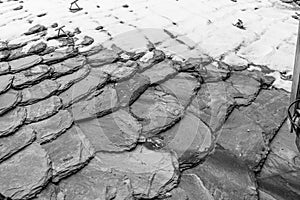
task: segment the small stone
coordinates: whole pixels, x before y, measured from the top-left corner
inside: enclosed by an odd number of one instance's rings
[[[222,68],[221,66],[220,68],[221,63],[219,62],[213,62],[209,64],[202,67],[202,64],[200,67],[202,68],[198,69],[200,68],[195,69],[199,72],[205,83],[208,83],[222,81],[226,80],[229,76],[230,75],[230,71]]]
[[[84,36],[83,41],[82,40],[81,45],[87,46],[92,44],[94,41],[94,39],[93,38],[88,36]]]
[[[56,81],[47,79],[38,84],[31,86],[33,87],[26,88],[22,90],[22,104],[31,104],[44,99],[51,96],[52,95],[57,91],[60,86]]]
[[[24,122],[26,118],[26,109],[22,107],[18,107],[8,112],[1,116],[0,117],[0,137],[3,136],[5,136],[11,134],[17,130]]]
[[[10,90],[5,93],[0,95],[0,115],[1,115],[15,107],[21,100],[22,96],[21,97],[21,92],[13,90]]]
[[[181,69],[179,70],[183,71],[196,70],[201,71],[205,70],[205,66],[213,62],[212,58],[211,58],[207,56],[203,56],[199,58],[188,58],[181,67]]]
[[[168,60],[167,60],[157,64],[143,72],[142,75],[149,77],[150,79],[151,84],[158,84],[162,82],[163,82],[171,77],[175,76],[177,72],[174,68],[173,65],[172,61]]]
[[[45,65],[37,65],[29,69],[22,71],[18,73],[14,74],[13,84],[12,84],[14,88],[20,89],[23,88],[33,85],[38,82],[44,79],[48,76],[49,76],[52,71],[52,70],[49,66]]]
[[[55,139],[62,134],[69,128],[72,126],[73,122],[72,116],[69,112],[65,110],[61,110],[56,114],[44,120],[34,123],[30,124],[37,134],[37,142],[43,144],[47,142],[51,141]]]
[[[12,9],[15,10],[15,11],[23,9],[23,6],[21,5]]]
[[[34,104],[29,105],[25,107],[27,111],[26,123],[29,123],[39,121],[48,117],[56,113],[62,106],[62,104],[60,98],[57,96],[51,96],[50,98],[43,100]],[[0,97],[1,99],[1,95]]]
[[[117,83],[116,84],[115,86],[119,100],[119,105],[123,107],[130,105],[149,87],[150,83],[150,82],[149,78],[140,74],[135,74],[134,76],[129,79],[129,80]]]
[[[0,75],[6,74],[10,71],[10,67],[8,63],[9,62],[0,62]]]
[[[105,27],[101,26],[99,26],[94,29],[96,30],[101,30]]]
[[[37,17],[42,17],[46,15],[48,13],[40,13],[42,14],[38,14]]]
[[[11,136],[7,137],[4,137],[0,138],[0,163],[4,160],[10,157],[19,151],[32,143],[35,139],[35,134],[34,130],[27,126],[20,128],[16,133]]]
[[[50,26],[53,28],[54,28],[58,27],[58,24],[56,23],[54,23]]]
[[[131,116],[127,111],[123,110],[119,110],[111,114],[103,116],[103,117],[90,120],[81,121],[77,123],[80,129],[83,133],[90,141],[92,145],[96,152],[98,151],[119,152],[130,150],[136,146],[139,136],[141,132],[141,126],[136,119]]]
[[[93,157],[94,152],[89,142],[81,132],[77,131],[77,129],[73,126],[55,140],[42,146],[48,154],[52,163],[53,174],[52,181],[56,182],[67,176],[72,174],[77,171],[85,165],[86,165],[89,160]]]
[[[9,64],[12,72],[16,72],[20,71],[33,67],[35,65],[39,64],[42,60],[43,59],[39,56],[35,55],[30,55],[32,56],[23,57],[25,58],[20,58],[16,60],[9,61]]]
[[[158,64],[158,63],[164,61],[166,57],[163,51],[154,49],[153,51],[147,53],[140,58],[138,62],[139,63],[139,67],[141,72],[145,71],[147,69],[151,68],[153,65]]]
[[[28,51],[29,54],[38,54],[46,50],[47,46],[47,44],[43,42],[40,42],[40,43],[33,45]]]
[[[32,27],[26,32],[23,34],[28,35],[29,35],[40,32],[48,29],[44,26],[39,24],[38,24]]]
[[[72,73],[81,68],[85,65],[86,61],[85,57],[81,56],[77,56],[77,57],[70,58],[58,63],[51,65],[51,68],[52,66],[54,73],[53,71],[53,76],[58,77],[63,75]]]
[[[10,55],[10,51],[8,50],[3,50],[1,51],[0,52],[0,61],[4,61],[7,60],[7,59]]]
[[[3,195],[13,199],[29,199],[37,194],[48,182],[51,176],[51,170],[50,161],[47,154],[36,142],[31,145],[7,160],[0,164],[0,182],[3,184],[0,184],[0,190]]]
[[[72,49],[72,47],[68,47],[67,49],[61,50],[60,49],[48,54],[46,54],[42,56],[43,60],[44,63],[49,64],[60,62],[66,59],[76,56],[78,54],[77,50]]]
[[[0,51],[5,50],[7,50],[8,46],[6,41],[0,41]]]
[[[10,75],[4,75],[0,76],[0,94],[4,93],[5,92],[11,87],[13,79],[14,79],[14,76]]]
[[[103,65],[112,63],[118,59],[119,57],[119,56],[115,51],[107,49],[102,49],[104,50],[101,50],[97,53],[94,54],[87,57],[87,63],[92,67],[98,67],[103,66]]]
[[[148,136],[152,136],[172,126],[183,117],[184,112],[184,108],[179,102],[177,98],[171,95],[159,90],[159,88],[150,88],[141,95],[138,100],[135,101],[131,106],[131,111],[141,122],[143,126],[142,134]]]
[[[80,34],[81,33],[81,29],[80,31],[79,27],[77,27],[75,28],[73,33],[76,34]]]

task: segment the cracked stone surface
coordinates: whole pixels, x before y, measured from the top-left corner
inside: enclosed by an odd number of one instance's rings
[[[153,40],[162,40],[152,35],[147,43],[148,50],[136,52],[129,52],[115,45],[110,48],[96,45],[99,41],[89,42],[78,39],[76,34],[57,37],[55,33],[51,33],[52,28],[41,25],[31,29],[32,34],[23,35],[21,39],[0,44],[0,55],[8,54],[0,59],[0,198],[47,200],[110,200],[157,199],[180,200],[219,200],[223,199],[238,200],[242,198],[246,200],[294,200],[300,195],[298,178],[299,156],[294,143],[294,135],[288,134],[288,126],[285,121],[287,108],[289,102],[288,93],[272,86],[274,79],[270,75],[267,66],[257,66],[253,71],[244,59],[234,53],[224,55],[219,60],[203,53],[185,60],[155,47],[160,41],[148,43]],[[187,41],[164,30],[164,37],[180,42],[179,49],[187,48]],[[49,39],[41,41],[40,36]],[[186,51],[193,51],[193,46]]]

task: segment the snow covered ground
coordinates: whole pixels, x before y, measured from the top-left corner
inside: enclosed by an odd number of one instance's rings
[[[73,31],[78,26],[82,33],[75,36],[81,38],[87,34],[95,39],[94,45],[104,42],[108,44],[115,43],[126,50],[136,50],[145,47],[149,40],[158,47],[184,58],[193,57],[203,53],[233,65],[262,65],[274,70],[271,74],[277,78],[275,86],[290,91],[291,82],[280,79],[280,72],[292,73],[293,67],[298,25],[298,21],[292,17],[298,9],[283,3],[278,0],[240,0],[236,2],[229,0],[79,0],[78,5],[83,8],[80,12],[69,12],[70,0],[30,0],[18,1],[4,0],[0,5],[0,40],[7,40],[11,43],[18,43],[27,36],[21,35],[34,25],[39,24],[49,26],[47,35],[56,34],[55,29],[50,27],[55,22],[60,26],[65,25],[65,30]],[[237,23],[240,18],[244,29],[232,25]]]

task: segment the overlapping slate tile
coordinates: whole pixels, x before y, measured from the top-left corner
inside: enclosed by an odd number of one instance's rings
[[[143,72],[142,71],[142,75],[144,75],[150,78],[151,85],[152,84],[157,84],[162,82],[176,75],[177,74],[177,70],[175,68],[174,64],[172,60],[165,60],[155,65]]]
[[[215,82],[222,81],[226,80],[229,76],[231,72],[224,67],[222,67],[222,63],[218,62],[213,62],[209,64],[204,66],[200,65],[199,67],[201,68],[196,68],[196,69],[203,79],[205,83]]]
[[[43,60],[43,63],[47,64],[51,64],[63,61],[64,60],[75,56],[78,55],[78,52],[74,49],[71,47],[67,47],[69,48],[57,49],[55,51],[48,54],[46,54],[42,56]]]
[[[181,65],[180,70],[181,71],[197,71],[201,73],[204,69],[205,71],[205,66],[209,65],[209,64],[213,63],[213,59],[211,57],[204,55],[199,55],[199,57],[195,58],[189,58]]]
[[[26,118],[26,109],[22,107],[16,107],[16,108],[0,116],[0,137],[3,136],[5,136],[11,134],[19,128],[24,122]]]
[[[58,111],[62,106],[62,104],[60,98],[57,96],[51,96],[50,98],[37,102],[37,103],[26,106],[25,107],[27,111],[26,122],[27,123],[29,123],[39,121],[52,115]],[[1,95],[0,97],[1,99]]]
[[[126,106],[130,105],[149,87],[150,83],[150,82],[149,78],[143,75],[139,74],[135,74],[133,77],[126,81],[121,82],[117,83],[116,84],[115,86],[119,100],[119,104],[122,106]]]
[[[72,116],[69,112],[65,110],[61,110],[56,114],[46,119],[45,120],[30,124],[37,134],[37,142],[42,144],[51,141],[55,139],[62,134],[69,128],[72,126],[73,122]]]
[[[26,35],[30,35],[43,31],[47,29],[45,26],[38,24],[34,26],[28,29],[29,30],[24,33]]]
[[[117,93],[113,85],[109,84],[104,87],[100,90],[95,91],[95,92],[90,95],[85,99],[80,101],[79,102],[72,105],[69,109],[73,116],[75,121],[79,120],[90,119],[88,118],[100,117],[104,115],[112,112],[119,108]]]
[[[138,60],[139,68],[140,72],[142,72],[152,67],[153,65],[158,64],[158,63],[164,61],[166,57],[163,51],[154,49],[153,51],[147,53],[141,58]]]
[[[102,116],[104,117],[94,119],[77,122],[80,129],[83,133],[90,141],[95,151],[121,152],[124,151],[129,150],[135,147],[138,141],[141,131],[141,126],[136,119],[131,116],[127,111],[123,110],[119,110],[115,112],[108,115]]]
[[[40,64],[38,63],[42,62],[42,58],[40,56],[36,55],[30,55],[32,56],[23,57],[25,58],[20,58],[15,60],[9,61],[10,68],[11,72],[17,72],[33,67],[35,65]]]
[[[64,195],[60,190],[58,186],[52,183],[49,183],[40,193],[36,195],[37,196],[31,199],[34,200],[59,200],[64,199]]]
[[[8,63],[9,62],[0,62],[0,75],[6,74],[10,71],[10,67]]]
[[[84,135],[73,126],[55,140],[49,143],[47,143],[42,146],[48,154],[52,162],[52,166],[53,172],[52,181],[56,182],[65,177],[72,174],[77,171],[81,168],[88,163],[89,160],[93,157],[94,151],[91,146],[89,142]]]
[[[184,107],[180,103],[176,97],[170,94],[168,94],[161,90],[161,89],[157,87],[155,88],[150,88],[143,93],[138,100],[135,101],[131,106],[131,112],[142,122],[143,128],[142,134],[144,135],[151,136],[156,134],[170,127],[183,117],[184,113]]]
[[[62,76],[56,79],[56,82],[60,84],[59,91],[63,91],[67,89],[77,82],[83,79],[88,75],[90,71],[90,67],[87,65],[85,65],[85,66],[74,72],[73,73]]]
[[[54,72],[53,75],[53,76],[58,77],[63,75],[72,73],[81,68],[85,65],[86,61],[86,58],[83,56],[75,56],[77,57],[70,58],[58,63],[51,65],[51,68],[52,66]]]
[[[60,86],[61,85],[54,80],[47,79],[39,83],[28,88],[23,89],[22,92],[22,99],[21,103],[25,105],[27,104],[31,104],[44,99],[51,96],[52,95],[56,92],[57,92]]]
[[[183,119],[171,128],[166,131],[159,134],[159,137],[162,138],[163,148],[166,149],[172,150],[176,153],[179,160],[180,168],[184,168],[191,167],[197,164],[204,159],[213,148],[214,144],[214,140],[210,129],[198,118],[192,114],[188,112],[183,118]]]
[[[224,123],[226,118],[230,113],[233,109],[235,104],[235,100],[231,97],[230,93],[231,89],[231,84],[224,82],[216,82],[214,83],[206,83],[202,85],[196,96],[191,103],[188,108],[189,111],[193,113],[198,117],[210,127],[214,133],[221,128]]]
[[[10,51],[8,50],[3,50],[1,51],[0,52],[0,61],[6,61],[10,54]]]
[[[0,76],[0,94],[4,93],[5,92],[11,87],[14,77],[13,75],[4,75]]]
[[[133,199],[138,198],[150,199],[160,195],[173,188],[176,184],[178,180],[178,165],[175,156],[167,152],[158,152],[149,150],[140,146],[133,151],[121,153],[97,153],[95,158],[82,170],[76,174],[66,179],[62,180],[59,184],[61,190],[65,195],[66,199],[94,199],[98,198],[103,199]]]
[[[48,76],[50,76],[50,74],[52,71],[51,67],[50,67],[46,65],[37,65],[29,69],[22,71],[18,73],[14,74],[13,84],[13,87],[18,89],[27,87],[35,84],[35,83],[40,81],[44,79]]]
[[[20,102],[22,97],[21,92],[14,90],[11,89],[5,93],[0,95],[0,115],[1,115],[9,110],[13,108]]]
[[[95,53],[87,56],[87,63],[92,67],[99,67],[103,65],[112,63],[118,60],[119,58],[119,56],[116,51],[108,49],[103,49]]]
[[[25,147],[31,144],[35,139],[35,133],[33,129],[28,126],[22,126],[17,132],[10,136],[6,137],[1,137],[0,140],[0,163],[4,160],[8,158]]]
[[[3,195],[12,199],[28,199],[35,196],[48,182],[51,176],[51,167],[49,158],[45,151],[41,148],[39,144],[34,143],[32,144],[5,161],[0,164],[0,190]]]
[[[256,189],[257,188],[254,177],[254,173],[250,171],[246,165],[238,160],[228,152],[219,148],[217,148],[212,155],[209,156],[204,163],[199,165],[196,167],[189,170],[185,171],[185,174],[190,174],[198,177],[202,181],[204,186],[208,189],[212,195],[214,199],[221,199],[240,200],[242,196],[243,200],[258,200],[258,195]]]
[[[198,88],[200,88],[200,84],[199,80],[195,77],[187,73],[180,73],[173,78],[166,81],[161,84],[162,88],[169,93],[173,94],[177,97],[181,104],[185,107],[190,103],[193,97],[196,93]]]
[[[87,76],[83,79],[75,84],[73,84],[70,88],[59,94],[59,96],[62,100],[64,106],[67,107],[76,102],[82,98],[85,97],[90,94],[98,88],[102,87],[106,82],[107,80],[107,75],[106,75],[101,72],[91,70],[88,76]]]
[[[47,46],[47,44],[43,42],[40,42],[31,46],[27,53],[30,54],[38,54],[46,50]]]

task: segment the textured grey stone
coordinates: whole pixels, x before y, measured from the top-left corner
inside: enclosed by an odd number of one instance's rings
[[[23,107],[18,107],[0,116],[0,137],[3,136],[5,136],[11,134],[19,128],[24,122],[26,118],[26,109]]]
[[[25,147],[31,144],[35,139],[35,133],[33,129],[28,126],[23,126],[14,134],[8,137],[1,137],[0,140],[0,163],[4,160],[8,158]]]
[[[30,124],[37,134],[37,142],[42,144],[53,140],[65,132],[68,128],[72,126],[73,120],[71,115],[68,111],[64,110],[62,110],[58,112],[58,113],[51,117],[46,119],[45,120]]]
[[[93,157],[94,151],[91,146],[89,142],[84,135],[73,126],[55,140],[49,143],[47,143],[42,146],[48,154],[52,162],[52,166],[53,172],[52,181],[56,182],[67,176],[72,174],[77,171],[81,168]]]
[[[119,58],[119,56],[116,51],[108,49],[103,49],[91,55],[87,56],[87,60],[88,64],[92,67],[99,67],[103,65],[113,63],[113,62],[118,60]]]
[[[16,72],[20,71],[33,67],[35,65],[39,64],[42,60],[42,58],[40,56],[36,55],[30,55],[32,56],[23,57],[25,58],[20,58],[15,60],[9,61],[10,68],[12,72]]]
[[[51,96],[50,98],[43,100],[34,104],[33,104],[26,106],[27,113],[26,122],[29,123],[39,121],[52,115],[56,113],[61,108],[62,104],[60,98],[57,96]]]
[[[59,89],[60,85],[60,84],[53,80],[47,79],[37,84],[32,86],[33,87],[26,88],[22,90],[22,104],[31,104],[44,99],[51,96],[52,95]]]
[[[28,51],[29,54],[38,54],[46,50],[47,46],[47,44],[43,42],[40,42],[30,47],[30,49]]]
[[[3,195],[10,198],[15,199],[22,199],[26,200],[34,196],[46,185],[49,180],[51,176],[51,169],[50,162],[46,153],[36,142],[31,145],[0,164],[0,190]]]
[[[197,67],[196,69],[203,79],[205,83],[215,82],[227,80],[225,79],[228,78],[230,74],[230,71],[223,68],[221,63],[219,62],[213,62],[209,64],[204,66],[200,65],[198,69]]]
[[[0,95],[0,115],[1,115],[11,109],[15,107],[21,100],[22,96],[21,97],[21,92],[14,90],[10,90],[6,92],[5,93]]]
[[[75,56],[77,57],[70,58],[58,63],[51,65],[51,68],[52,66],[54,72],[53,75],[54,76],[61,76],[63,75],[72,73],[77,70],[81,68],[85,65],[86,61],[85,57],[81,56]]]
[[[1,51],[0,52],[0,61],[4,61],[7,60],[8,56],[9,58],[10,52],[9,50],[3,50]]]
[[[42,56],[43,60],[43,63],[50,64],[60,62],[66,59],[76,56],[79,53],[71,47],[66,48],[68,49],[58,49],[53,52],[46,54]]]
[[[149,57],[148,55],[149,53],[144,55],[138,62],[139,66],[140,73],[150,68],[154,65],[165,60],[166,57],[163,51],[154,49],[151,53],[152,53],[152,57],[148,58]]]
[[[142,134],[146,136],[152,136],[170,127],[183,117],[184,113],[184,108],[179,102],[177,98],[171,95],[164,92],[158,88],[150,88],[141,95],[139,99],[134,102],[131,106],[131,112],[142,122],[143,128]]]
[[[45,26],[38,24],[32,27],[26,32],[23,34],[28,35],[29,35],[43,31],[47,29]]]
[[[14,77],[15,76],[9,75],[4,75],[0,76],[0,94],[5,92],[11,87]]]
[[[10,67],[8,63],[9,62],[0,62],[0,75],[2,75],[8,73],[10,71]]]
[[[138,141],[141,131],[141,126],[136,119],[131,116],[126,110],[120,110],[100,118],[90,120],[82,121],[77,123],[80,129],[83,133],[90,141],[94,149],[97,151],[120,152],[129,150],[135,147]]]
[[[81,45],[85,45],[86,46],[91,45],[94,41],[94,39],[93,38],[88,36],[84,36],[83,41],[82,40]]]

